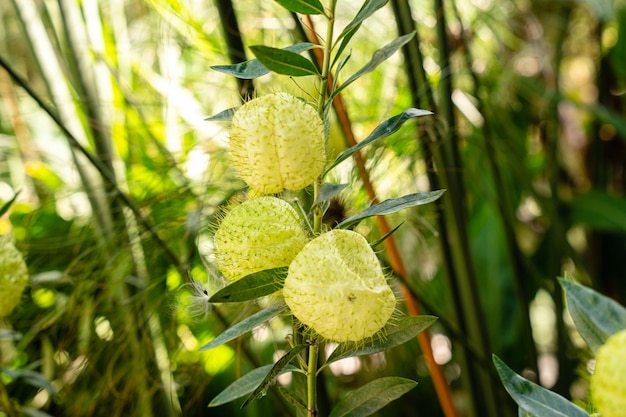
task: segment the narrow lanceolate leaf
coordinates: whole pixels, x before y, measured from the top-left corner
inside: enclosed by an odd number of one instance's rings
[[[308,59],[302,56],[297,53],[285,50],[260,45],[249,47],[257,59],[268,69],[279,74],[297,77],[299,76],[320,75],[314,64]]]
[[[399,224],[390,231],[383,236],[378,240],[370,245],[374,249],[381,244],[394,233],[405,223],[403,222]]]
[[[322,4],[317,0],[276,0],[281,6],[292,12],[299,13],[307,15],[311,15],[324,14],[324,8]]]
[[[609,337],[615,333],[626,328],[626,309],[615,301],[589,288],[571,281],[559,279],[560,284],[565,290],[568,309],[573,320],[577,330],[593,352],[597,352],[597,349],[604,344]]]
[[[44,389],[53,396],[55,397],[59,396],[58,392],[47,378],[43,375],[37,372],[31,370],[3,367],[5,368],[0,368],[0,374],[4,373],[6,375],[10,378],[17,381],[18,380],[23,383],[27,384],[34,387]]]
[[[20,191],[17,191],[12,198],[3,205],[0,209],[0,216],[4,215],[9,209],[11,206],[13,204],[20,193]]]
[[[263,65],[258,59],[253,59],[247,61],[231,65],[227,65],[211,66],[212,69],[222,73],[234,76],[241,79],[253,79],[267,74],[271,71]],[[299,43],[283,48],[283,50],[293,52],[297,54],[316,47],[313,43]]]
[[[361,342],[357,343],[351,342],[340,344],[330,356],[325,365],[344,358],[358,356],[368,355],[383,351],[400,345],[416,337],[416,335],[426,329],[436,321],[438,317],[424,315],[418,316],[404,317],[396,323],[387,325],[383,331],[383,336],[371,344],[364,344]]]
[[[403,112],[386,120],[380,124],[363,140],[340,154],[332,164],[324,171],[327,172],[365,147],[380,140],[389,136],[399,130],[402,125],[408,120],[412,118],[434,114],[430,111],[413,108],[409,108]]]
[[[216,114],[205,119],[203,120],[208,121],[231,121],[233,116],[238,109],[240,107],[234,107],[222,111]]]
[[[262,296],[271,294],[281,289],[287,274],[288,267],[280,267],[258,272],[248,275],[216,292],[208,301],[212,303],[237,302],[252,300]]]
[[[331,98],[336,96],[342,90],[362,76],[371,72],[383,62],[393,55],[400,48],[411,40],[415,36],[415,31],[406,35],[404,35],[396,39],[374,53],[371,60],[364,66],[343,83],[331,94]]]
[[[262,381],[248,397],[242,405],[241,408],[245,407],[252,401],[261,395],[275,380],[283,371],[283,370],[307,345],[297,345],[292,348],[275,363]]]
[[[361,8],[357,14],[353,19],[343,30],[339,36],[338,40],[343,38],[351,32],[353,35],[355,31],[361,23],[386,4],[389,0],[366,0]]]
[[[324,183],[321,188],[318,196],[314,203],[317,204],[331,199],[345,189],[349,185],[347,184]]]
[[[215,407],[232,401],[250,394],[261,383],[275,365],[270,364],[268,365],[262,366],[251,371],[231,384],[219,394],[209,403],[208,407]],[[279,374],[281,374],[297,370],[297,368],[291,365],[288,365],[283,368]]]
[[[384,377],[373,381],[360,388],[353,391],[346,395],[335,407],[332,411],[329,417],[341,417],[345,416],[358,417],[369,416],[412,389],[417,385],[417,382],[409,379],[398,377]]]
[[[256,313],[227,329],[217,337],[207,344],[201,347],[200,350],[208,350],[230,341],[244,334],[263,323],[281,313],[286,307],[285,303],[280,302]]]
[[[293,391],[288,389],[281,386],[279,389],[280,394],[291,404],[301,409],[307,410],[307,406],[303,399],[302,399]]]
[[[494,355],[493,360],[496,369],[505,388],[517,404],[524,410],[533,415],[544,417],[589,417],[589,414],[563,397],[527,380],[514,372],[500,359]]]
[[[345,228],[366,218],[374,216],[391,214],[404,209],[430,203],[441,197],[446,190],[438,190],[435,191],[411,194],[399,198],[389,199],[384,201],[376,205],[372,206],[340,223],[336,228]]]

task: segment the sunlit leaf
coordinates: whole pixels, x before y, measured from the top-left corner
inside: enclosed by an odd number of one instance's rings
[[[16,199],[20,193],[20,191],[19,191],[15,193],[13,197],[4,204],[0,209],[0,216],[4,215],[9,209]]]
[[[393,55],[400,48],[411,40],[415,36],[415,32],[411,32],[396,39],[374,53],[371,60],[363,67],[345,81],[332,93],[332,97],[336,96],[341,91],[362,76],[371,72],[383,62]]]
[[[252,300],[262,296],[271,294],[281,289],[287,274],[287,267],[279,267],[258,272],[248,275],[233,283],[221,289],[210,297],[209,302],[213,303],[234,302],[238,302]]]
[[[349,393],[341,399],[332,411],[329,417],[342,417],[346,416],[357,417],[369,416],[386,405],[395,400],[416,386],[417,382],[409,379],[398,377],[383,377],[375,380]]]
[[[589,288],[572,281],[562,279],[558,280],[565,291],[568,310],[573,320],[577,330],[593,352],[597,351],[611,335],[626,328],[626,309],[615,301]]]
[[[237,77],[241,79],[253,79],[267,74],[271,71],[263,65],[258,59],[253,59],[244,62],[230,65],[224,65],[212,66],[211,68],[219,72]],[[298,43],[284,48],[281,50],[293,52],[297,54],[316,47],[316,45],[309,43]]]
[[[307,15],[311,15],[324,14],[324,8],[322,4],[317,0],[276,0],[281,6],[292,12],[299,13]]]
[[[284,310],[286,305],[282,302],[280,302],[258,312],[250,316],[238,323],[230,327],[210,342],[199,349],[202,350],[209,350],[234,339],[246,333],[259,325],[276,316]]]
[[[338,37],[339,40],[348,35],[352,36],[357,28],[361,25],[361,23],[386,4],[389,0],[366,0],[359,11],[355,16],[351,22],[345,27]]]
[[[341,344],[336,348],[327,360],[326,365],[335,361],[348,357],[368,355],[383,351],[400,345],[412,339],[435,322],[437,317],[426,315],[404,317],[392,324],[388,324],[383,331],[384,336],[374,341],[370,344],[361,342],[357,343],[351,342]]]
[[[215,407],[232,401],[250,394],[261,383],[272,369],[274,365],[270,364],[268,365],[262,366],[251,371],[234,382],[221,392],[209,403],[208,407]],[[296,370],[298,369],[291,365],[287,365],[282,369],[278,375]]]
[[[257,46],[251,46],[250,49],[261,63],[268,69],[279,74],[297,77],[300,76],[319,75],[319,72],[313,63],[308,59],[294,52],[266,46],[259,45]]]
[[[445,190],[437,190],[435,191],[412,194],[397,198],[386,200],[378,204],[371,206],[359,213],[345,220],[338,225],[337,228],[345,228],[366,218],[373,216],[391,214],[407,208],[413,207],[430,203],[437,200],[439,198],[444,194]]]
[[[514,372],[500,359],[493,354],[493,361],[496,369],[505,388],[509,393],[513,399],[521,408],[530,413],[543,417],[589,417],[589,414],[563,397],[527,380]]]
[[[259,385],[248,397],[242,405],[241,408],[245,407],[252,401],[260,396],[276,378],[278,376],[282,373],[284,368],[308,345],[296,345],[283,355],[274,365]]]
[[[332,199],[334,197],[346,188],[349,185],[347,184],[324,183],[321,188],[318,196],[314,203],[315,204]]]
[[[222,111],[216,114],[205,119],[203,120],[208,121],[231,121],[234,114],[235,114],[239,107],[234,107]]]
[[[326,170],[327,172],[363,148],[369,145],[389,136],[399,130],[402,125],[408,120],[412,118],[433,114],[432,112],[414,108],[409,108],[403,112],[388,119],[379,124],[368,136],[357,144],[342,152]]]

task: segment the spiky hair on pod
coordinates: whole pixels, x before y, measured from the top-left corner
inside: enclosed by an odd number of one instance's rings
[[[244,104],[233,116],[230,131],[230,147],[233,163],[239,174],[252,190],[262,194],[275,194],[286,190],[300,190],[313,183],[322,172],[325,164],[325,146],[324,123],[314,108],[298,98],[287,93],[280,92],[257,97]]]
[[[22,293],[28,283],[28,272],[26,264],[21,253],[13,243],[11,235],[0,236],[0,298],[2,301],[0,304],[0,319],[8,316],[20,302]]]
[[[283,288],[283,295],[287,304],[295,317],[302,323],[327,340],[337,342],[358,342],[373,338],[390,320],[396,308],[396,298],[392,289],[389,285],[376,255],[365,238],[357,232],[337,229],[323,234],[309,242],[292,261]]]
[[[609,337],[604,345],[599,348],[596,357],[594,373],[591,378],[590,385],[591,398],[595,409],[600,413],[602,417],[616,417],[623,416],[626,409],[626,329],[618,332]]]
[[[276,197],[265,196],[246,201],[236,206],[224,216],[214,236],[214,246],[216,263],[222,274],[230,281],[236,281],[245,276],[260,271],[289,265],[294,258],[308,241],[309,237],[296,210],[287,202]]]

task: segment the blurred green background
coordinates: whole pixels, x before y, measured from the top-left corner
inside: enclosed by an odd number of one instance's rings
[[[3,0],[0,13],[0,204],[21,193],[3,220],[3,231],[10,227],[29,267],[30,283],[17,310],[0,322],[2,379],[11,398],[31,416],[241,416],[294,415],[294,409],[272,393],[241,411],[239,402],[207,409],[208,401],[238,377],[256,366],[271,363],[286,346],[289,324],[277,319],[243,339],[210,351],[197,350],[226,328],[255,311],[259,306],[209,306],[204,295],[223,285],[211,260],[211,233],[224,208],[241,197],[244,186],[229,163],[227,124],[204,121],[206,117],[240,104],[242,95],[283,91],[302,96],[315,91],[313,80],[268,75],[244,84],[209,67],[252,58],[246,47],[260,43],[280,48],[302,40],[306,22],[272,1],[178,0]],[[491,353],[495,353],[516,371],[581,404],[586,404],[589,352],[573,329],[556,278],[568,273],[624,304],[626,300],[625,96],[626,90],[626,10],[623,0],[457,0],[409,1],[393,0],[368,20],[354,38],[344,78],[367,63],[374,51],[400,35],[417,29],[416,40],[342,94],[357,138],[362,140],[379,122],[412,106],[432,110],[436,116],[410,123],[382,145],[365,148],[366,164],[380,199],[437,188],[447,188],[441,203],[389,216],[392,227],[404,221],[396,236],[411,279],[411,288],[426,312],[441,317],[430,333],[436,360],[443,368],[461,416],[518,415],[491,368]],[[325,372],[320,400],[322,413],[347,391],[381,375],[398,375],[418,380],[418,387],[377,414],[383,416],[443,416],[416,340],[383,354],[343,361]],[[354,214],[369,204],[358,174],[349,160],[330,175],[352,184],[333,205],[338,217]],[[339,1],[337,26],[350,22],[363,2]],[[331,157],[347,147],[334,115],[328,152]],[[374,221],[361,223],[357,229],[373,242],[380,237]]]

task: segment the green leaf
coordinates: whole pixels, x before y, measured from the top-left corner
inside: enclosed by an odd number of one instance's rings
[[[350,23],[346,26],[338,37],[338,40],[348,35],[352,36],[361,24],[361,23],[386,4],[389,0],[366,0],[363,5],[359,11]]]
[[[618,303],[611,299],[589,288],[569,280],[559,279],[561,285],[565,291],[568,309],[573,320],[577,330],[593,352],[597,352],[597,349],[604,344],[607,339],[613,334],[626,328],[626,309]]]
[[[0,341],[4,340],[17,341],[21,339],[22,338],[22,334],[13,330],[5,329],[0,329]]]
[[[360,27],[360,25],[354,27],[348,32],[344,35],[341,43],[335,54],[335,56],[330,66],[333,67],[342,54],[352,38],[356,33]],[[345,65],[351,54],[347,54],[349,55],[341,60],[343,61],[339,63],[335,72],[335,78],[334,83],[337,84],[339,75],[340,74],[341,66]],[[333,92],[335,89],[335,85],[333,85]]]
[[[235,114],[239,107],[234,107],[222,111],[214,115],[204,119],[206,121],[231,121],[234,114]]]
[[[0,216],[4,215],[15,201],[21,191],[17,191],[12,198],[3,205],[0,209]]]
[[[53,417],[53,416],[49,414],[35,408],[29,407],[20,407],[21,415],[31,417]]]
[[[297,345],[292,348],[275,363],[262,381],[258,386],[248,397],[242,405],[241,408],[246,407],[252,401],[257,398],[266,390],[269,385],[273,383],[277,376],[281,374],[283,369],[308,345]]]
[[[267,68],[272,71],[279,74],[297,77],[299,76],[320,75],[314,64],[308,59],[302,56],[297,53],[280,49],[260,45],[249,47],[259,61]]]
[[[211,66],[212,69],[222,73],[234,76],[241,79],[253,79],[267,74],[271,71],[263,65],[258,59],[253,59],[244,62],[231,65],[227,65]],[[283,48],[283,50],[293,52],[297,54],[316,47],[314,44],[306,42],[304,43],[299,43]]]
[[[376,205],[371,206],[359,213],[345,220],[338,225],[337,228],[346,228],[351,225],[371,216],[392,214],[403,209],[431,203],[441,197],[446,190],[438,190],[435,191],[411,194],[399,198],[389,199],[384,201]]]
[[[330,356],[324,366],[338,360],[349,357],[368,355],[383,351],[400,345],[412,339],[419,333],[426,329],[436,321],[437,317],[426,315],[410,316],[401,318],[396,324],[390,324],[385,327],[383,336],[371,344],[356,343],[351,342],[340,344]]]
[[[238,323],[230,327],[206,345],[202,346],[199,350],[208,350],[230,341],[246,333],[259,325],[281,313],[286,307],[285,303],[280,302],[258,312],[250,316]]]
[[[342,417],[344,416],[357,417],[369,416],[389,403],[395,400],[416,386],[417,382],[409,379],[398,377],[383,377],[375,380],[349,393],[341,399],[332,411],[329,417]]]
[[[386,120],[380,124],[363,140],[340,154],[328,169],[326,169],[325,174],[333,168],[363,148],[369,145],[389,136],[399,130],[402,125],[409,119],[426,115],[432,115],[433,113],[429,111],[413,108],[409,108],[403,112]]]
[[[264,379],[273,367],[274,365],[270,364],[268,365],[262,366],[251,371],[234,382],[221,392],[209,403],[208,407],[215,407],[232,401],[247,395],[254,391],[254,390]],[[284,367],[278,375],[296,370],[296,367],[289,365]]]
[[[577,196],[570,202],[572,222],[583,224],[588,227],[595,230],[626,233],[626,198],[609,194],[605,192],[596,190],[592,190],[586,193]]]
[[[537,417],[532,414],[523,409],[524,408],[519,407],[518,410],[518,417]]]
[[[59,395],[56,389],[52,385],[48,379],[43,375],[37,372],[25,369],[21,369],[9,368],[5,367],[0,369],[1,373],[3,373],[10,377],[11,379],[25,383],[34,387],[44,389],[49,392],[52,396],[56,397]]]
[[[493,361],[496,369],[505,388],[517,404],[523,409],[529,413],[543,417],[589,417],[589,414],[563,397],[525,379],[517,374],[512,370],[500,359],[493,354]]]
[[[351,53],[349,53],[339,62],[335,71],[335,76],[333,80],[332,91],[333,91],[337,88],[337,84],[339,79],[340,74],[342,70],[351,57]]]
[[[317,198],[313,204],[317,204],[331,199],[345,189],[349,185],[347,184],[324,183],[321,188],[319,194]]]
[[[258,272],[248,275],[218,291],[210,297],[209,302],[213,303],[230,302],[238,302],[252,300],[262,296],[271,294],[281,289],[287,274],[288,267],[279,267]]]
[[[377,246],[381,244],[394,233],[405,223],[403,222],[399,224],[390,231],[383,236],[378,240],[370,245],[374,250]]]
[[[291,404],[301,409],[307,409],[307,406],[305,402],[293,391],[281,386],[281,387],[278,388],[282,396]]]
[[[396,51],[411,40],[414,36],[416,32],[412,32],[396,39],[375,52],[369,62],[338,87],[331,95],[331,98],[335,97],[342,90],[362,76],[371,72],[383,62],[393,55]]]
[[[276,0],[281,6],[292,12],[308,15],[324,14],[324,8],[322,4],[317,0]]]

